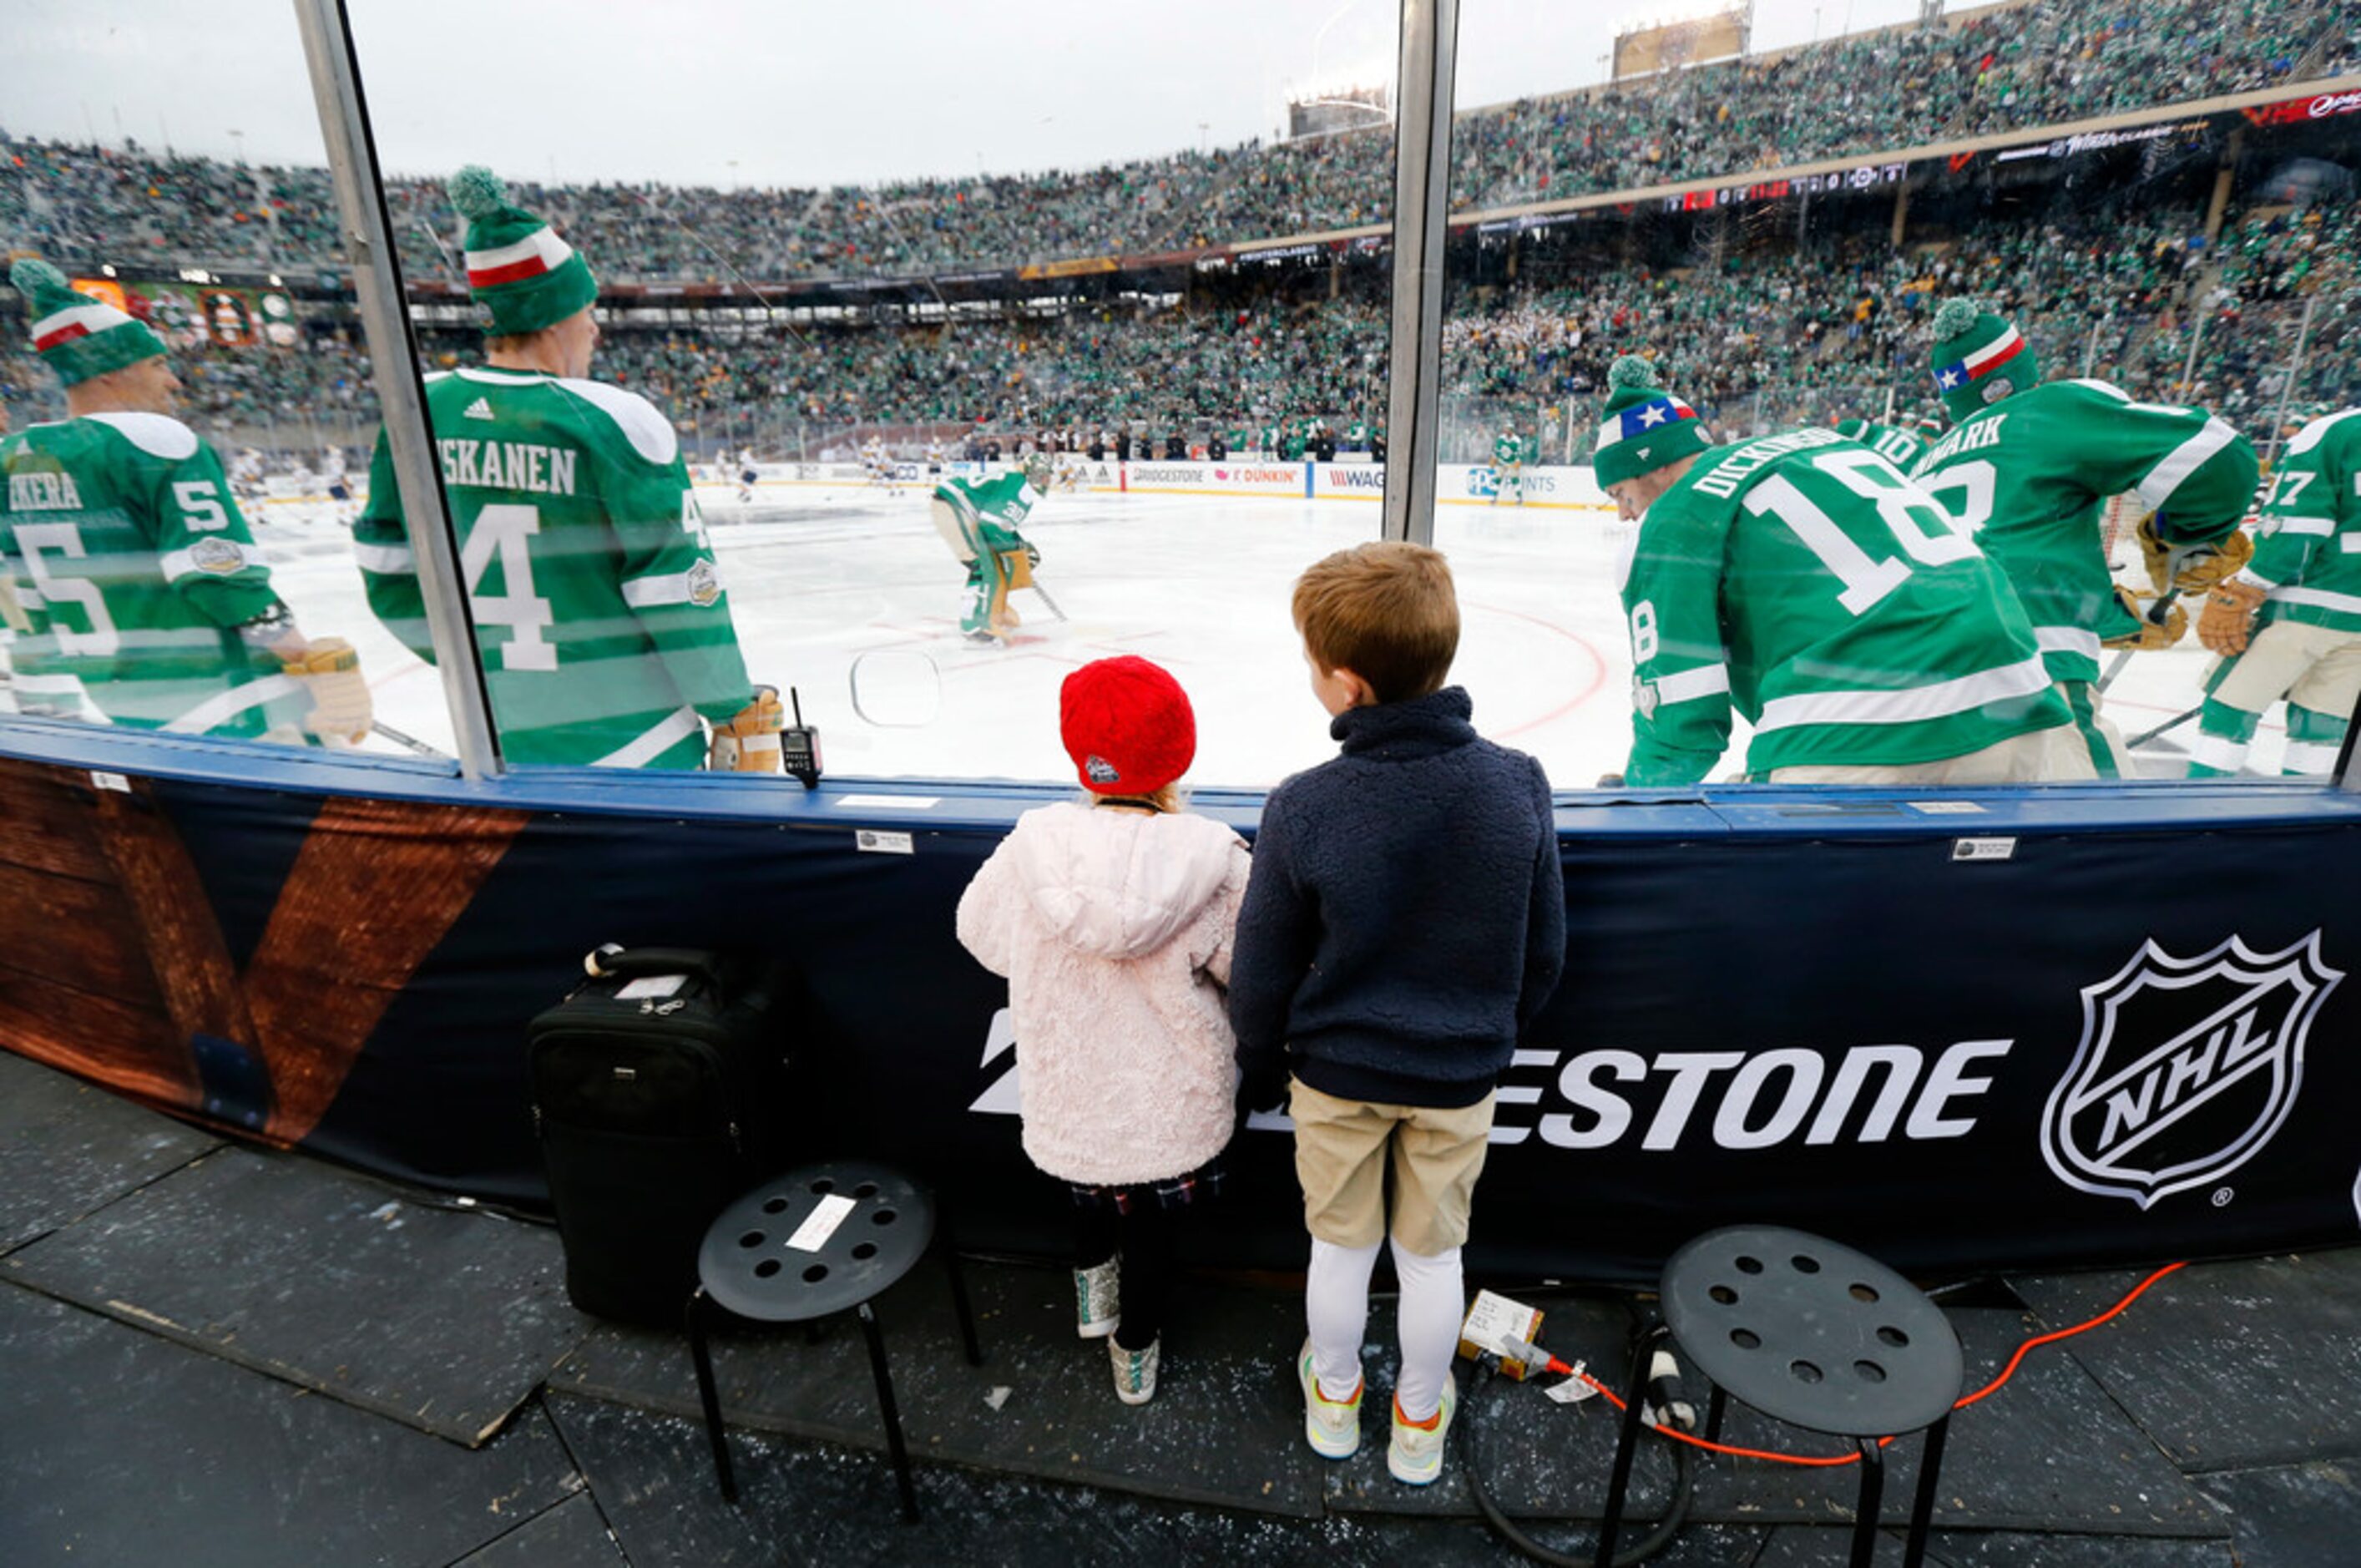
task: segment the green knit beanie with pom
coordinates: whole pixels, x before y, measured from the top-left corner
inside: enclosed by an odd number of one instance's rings
[[[1935,314],[1932,362],[1937,390],[1956,422],[2017,391],[2039,385],[2038,361],[2030,345],[2009,322],[1965,299],[1946,300]]]
[[[1604,410],[1594,455],[1594,478],[1603,489],[1707,449],[1710,444],[1693,408],[1658,386],[1653,366],[1645,358],[1630,355],[1614,360],[1609,374],[1609,395]]]
[[[12,263],[8,281],[23,298],[30,318],[33,345],[67,388],[167,352],[165,346],[150,329],[118,308],[73,290],[65,276],[49,263],[27,256]]]
[[[531,334],[555,324],[594,302],[598,291],[596,280],[579,256],[543,220],[511,203],[502,182],[486,167],[466,166],[451,178],[446,188],[455,207],[469,223],[465,243],[469,290],[490,312],[488,335],[500,336]]]

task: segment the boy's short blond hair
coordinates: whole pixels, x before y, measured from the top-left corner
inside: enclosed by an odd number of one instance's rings
[[[1329,555],[1306,570],[1296,582],[1292,600],[1293,620],[1311,657],[1323,671],[1350,670],[1367,682],[1379,703],[1393,702],[1428,695],[1442,688],[1455,654],[1460,620],[1452,575],[1441,552],[1401,541],[1375,541]]]

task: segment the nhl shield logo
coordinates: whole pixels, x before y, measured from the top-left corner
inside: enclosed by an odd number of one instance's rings
[[[2048,1098],[2041,1127],[2044,1157],[2060,1180],[2085,1192],[2132,1199],[2143,1210],[2172,1193],[2214,1183],[2262,1149],[2285,1122],[2300,1088],[2305,1036],[2325,1000],[2344,976],[2323,962],[2319,931],[2277,954],[2255,954],[2235,936],[2195,959],[2176,959],[2150,939],[2114,978],[2083,990],[2084,1033],[2073,1065]]]

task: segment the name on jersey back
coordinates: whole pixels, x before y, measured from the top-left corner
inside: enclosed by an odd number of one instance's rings
[[[578,451],[534,444],[450,438],[436,441],[445,482],[456,486],[572,496],[576,493],[576,467]]]

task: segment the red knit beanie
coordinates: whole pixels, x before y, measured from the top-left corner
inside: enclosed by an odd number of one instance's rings
[[[1180,778],[1194,757],[1195,739],[1194,715],[1185,692],[1168,672],[1149,661],[1133,655],[1094,661],[1068,675],[1061,685],[1061,737],[1084,788],[1101,795],[1148,795]]]

